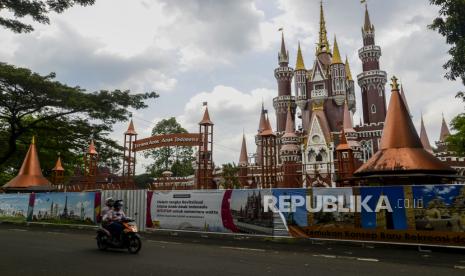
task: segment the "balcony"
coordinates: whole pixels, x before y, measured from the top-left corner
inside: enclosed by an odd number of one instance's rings
[[[328,93],[326,89],[316,89],[311,91],[311,98],[313,99],[324,98],[328,97]]]

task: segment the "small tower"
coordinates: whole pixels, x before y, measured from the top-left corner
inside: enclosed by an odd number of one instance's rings
[[[349,106],[349,110],[353,113],[355,113],[356,109],[356,105],[355,90],[354,82],[351,71],[349,63],[347,56],[346,57],[345,62],[345,66],[346,80],[347,78],[346,85],[346,98]]]
[[[424,115],[421,115],[421,119],[420,134],[420,139],[423,146],[425,150],[432,154],[433,154],[433,150],[429,141],[429,140],[424,123],[423,116]]]
[[[306,126],[308,123],[308,116],[305,115],[307,104],[307,71],[304,62],[301,49],[300,42],[298,43],[297,60],[296,58],[295,76],[294,80],[295,84],[296,103],[300,110],[301,114],[302,122],[302,126]]]
[[[127,130],[124,134],[123,157],[123,168],[122,175],[125,188],[131,188],[135,187],[134,181],[136,160],[136,153],[134,149],[134,144],[137,140],[137,133],[134,126],[132,118],[131,119]]]
[[[334,41],[332,61],[330,67],[331,76],[332,84],[331,82],[332,88],[332,95],[335,101],[339,106],[343,104],[346,99],[346,72],[345,65],[342,61],[336,37],[335,35]]]
[[[95,147],[94,140],[92,139],[89,145],[88,150],[85,155],[84,160],[84,171],[86,179],[86,181],[85,190],[98,188],[96,186],[96,177],[98,173],[98,162],[99,156],[97,151]]]
[[[316,50],[316,55],[318,56],[321,54],[327,54],[331,55],[331,51],[329,43],[327,37],[326,23],[325,22],[323,4],[321,0],[320,3],[320,24],[319,35],[319,39]]]
[[[201,137],[202,143],[199,147],[198,156],[197,178],[196,189],[215,189],[213,178],[213,173],[214,165],[212,160],[213,150],[213,127],[214,125],[210,118],[206,101],[204,104],[205,108],[204,114],[202,119],[199,123],[199,132]]]
[[[292,115],[295,116],[295,98],[291,94],[291,85],[294,72],[293,68],[289,67],[289,53],[286,49],[283,32],[282,34],[281,48],[278,54],[278,62],[279,66],[274,70],[274,74],[278,84],[278,97],[273,98],[273,107],[275,108],[276,114],[277,131],[278,135],[283,133],[285,129],[286,118],[286,114],[288,105],[291,105]]]
[[[248,169],[249,165],[247,151],[246,141],[245,134],[243,134],[241,148],[238,166],[239,168],[239,180],[241,187],[248,187],[249,185],[248,180]]]
[[[352,182],[350,179],[355,171],[354,156],[352,148],[350,147],[346,138],[345,127],[344,125],[341,129],[340,139],[340,143],[336,148],[337,164],[338,168],[337,185],[339,187],[348,186],[352,186]]]
[[[361,59],[363,67],[363,72],[357,76],[359,86],[361,86],[363,114],[363,119],[365,124],[378,123],[384,123],[386,115],[385,85],[387,81],[387,75],[385,71],[380,70],[379,59],[381,56],[381,48],[375,44],[375,28],[371,23],[367,7],[366,5],[364,26],[362,28],[363,46],[359,51],[359,58]]]
[[[265,129],[259,134],[260,138],[260,149],[261,151],[260,156],[261,160],[260,161],[261,175],[260,184],[261,188],[276,188],[276,179],[277,171],[276,173],[277,159],[277,142],[276,135],[274,134],[270,123],[268,117],[265,117]]]
[[[280,151],[280,155],[282,166],[283,172],[283,176],[282,180],[278,184],[278,188],[302,188],[302,167],[300,142],[300,138],[296,135],[295,130],[294,123],[292,120],[290,109],[289,108],[287,115],[286,126],[286,130],[284,135],[282,136],[281,141],[282,145]]]
[[[441,154],[447,153],[448,149],[448,144],[446,140],[450,133],[448,126],[444,117],[444,114],[442,114],[442,122],[441,127],[439,140],[436,143],[438,153],[443,153]]]
[[[52,177],[51,181],[53,185],[57,186],[62,186],[64,183],[64,168],[63,168],[60,154],[58,154],[58,158],[56,162],[55,166],[52,170]],[[61,187],[57,188],[61,191]]]

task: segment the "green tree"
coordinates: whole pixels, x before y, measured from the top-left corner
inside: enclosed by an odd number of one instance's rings
[[[222,165],[222,171],[223,175],[222,186],[226,189],[235,189],[240,188],[240,184],[238,176],[239,168],[234,164],[236,163],[228,163]]]
[[[118,170],[122,147],[115,141],[108,137],[112,131],[114,123],[128,120],[129,114],[128,108],[140,109],[147,107],[144,101],[159,96],[155,93],[132,94],[128,91],[99,91],[90,93],[79,87],[70,87],[55,80],[55,73],[43,76],[24,68],[20,68],[0,62],[0,181],[15,175],[20,166],[33,135],[37,136],[37,145],[40,154],[41,164],[44,169],[44,174],[48,175],[57,158],[57,153],[60,152],[65,166],[69,169],[82,162],[82,156],[86,149],[92,136],[95,140],[100,156],[101,163]]]
[[[0,25],[1,25],[17,33],[31,32],[35,29],[29,24],[24,22],[24,18],[30,18],[34,21],[43,24],[49,24],[50,22],[48,15],[51,12],[61,13],[76,4],[84,6],[95,4],[95,0],[0,0],[0,12],[9,12],[13,18],[8,18],[0,15]]]
[[[465,85],[465,0],[430,0],[431,4],[436,5],[440,7],[439,16],[433,20],[433,23],[428,27],[437,31],[446,38],[446,43],[452,46],[449,50],[450,59],[443,65],[444,69],[448,70],[445,76],[446,79],[453,80],[461,79],[463,84]],[[448,137],[449,147],[461,154],[465,154],[465,113],[461,113],[452,120],[452,129],[456,131],[456,133]],[[456,97],[462,99],[465,103],[465,94],[462,92],[458,92]]]
[[[156,177],[160,177],[162,172],[168,170],[172,172],[174,176],[179,177],[192,175],[194,173],[194,169],[191,163],[196,159],[193,155],[193,147],[174,146],[159,148],[144,153],[146,158],[151,158],[155,161],[146,168],[147,172]],[[181,133],[188,133],[176,120],[173,116],[172,118],[160,120],[152,130],[152,135],[172,134]]]

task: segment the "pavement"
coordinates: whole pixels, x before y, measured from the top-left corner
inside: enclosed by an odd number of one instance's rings
[[[94,231],[87,229],[56,229],[49,227],[28,227],[20,225],[0,224],[0,275],[169,275],[294,275],[397,275],[465,275],[465,250],[419,250],[415,247],[376,246],[355,244],[297,242],[288,240],[281,241],[249,240],[245,237],[227,238],[220,239],[207,236],[178,236],[154,234],[143,234],[143,246],[140,254],[132,255],[122,250],[101,251],[97,250]]]

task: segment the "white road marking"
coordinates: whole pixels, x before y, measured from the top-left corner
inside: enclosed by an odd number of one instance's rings
[[[25,229],[7,229],[11,231],[24,232],[29,231]]]
[[[312,256],[317,257],[331,258],[335,258],[338,256],[334,255],[319,254],[315,254]]]
[[[250,248],[236,247],[222,246],[219,248],[228,249],[239,250],[248,251],[263,252],[267,251],[263,249]]]
[[[356,260],[361,261],[375,262],[379,262],[379,261],[378,259],[370,258],[356,258]]]
[[[465,266],[457,265],[455,265],[454,268],[457,269],[461,269],[461,270],[465,269]]]
[[[154,243],[169,244],[182,244],[178,242],[165,241],[149,240],[147,241]]]

